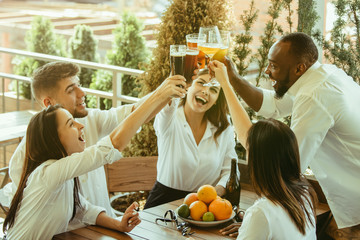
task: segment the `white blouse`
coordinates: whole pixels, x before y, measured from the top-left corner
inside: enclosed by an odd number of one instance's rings
[[[29,177],[23,193],[23,198],[17,212],[14,225],[7,233],[7,239],[50,239],[55,235],[66,231],[73,212],[73,178],[100,167],[107,163],[111,163],[122,158],[121,154],[118,150],[114,148],[109,137],[105,137],[96,145],[86,148],[82,153],[75,153],[69,156],[59,160],[48,160],[34,170]],[[88,202],[80,195],[83,208],[78,210],[76,218],[87,224],[95,224],[98,214],[106,209],[92,205]]]
[[[321,64],[317,62],[304,73],[291,87],[282,100],[275,99],[273,91],[263,91],[264,95],[263,102],[259,114],[268,117],[280,117],[292,113],[291,126],[298,140],[301,160],[301,167],[303,172],[310,166],[322,189],[339,228],[354,226],[360,224],[360,141],[360,109],[360,86],[342,70],[333,65]]]
[[[307,225],[305,235],[302,235],[285,209],[281,206],[275,204],[266,198],[260,198],[250,208],[246,210],[244,218],[238,234],[237,240],[269,240],[273,239],[280,240],[316,240],[316,228],[308,222]],[[315,219],[313,215],[311,216],[314,226],[315,224]],[[307,209],[311,212],[310,208]]]
[[[84,133],[87,147],[94,145],[102,138],[111,133],[111,131],[131,113],[133,105],[125,105],[108,110],[88,109],[88,115],[83,118],[77,118],[76,120],[84,125]],[[105,208],[108,215],[115,217],[109,201],[105,172],[102,164],[100,167],[84,174],[79,177],[81,190],[84,197],[87,200],[92,204],[103,207]],[[3,205],[9,206],[13,196],[15,193],[21,177],[25,154],[26,137],[24,137],[11,158],[9,165],[9,172],[12,182],[7,185],[0,193],[0,198]],[[84,226],[83,224],[74,222],[71,223],[70,229],[78,228]]]
[[[175,189],[194,192],[201,186],[205,184],[225,186],[230,174],[231,158],[238,158],[235,149],[235,140],[233,128],[230,124],[218,137],[216,143],[213,137],[217,129],[215,126],[208,121],[206,130],[198,146],[190,127],[186,120],[183,107],[178,107],[179,99],[173,99],[171,106],[167,105],[155,118],[154,127],[156,131],[159,155],[157,165],[157,181],[164,185]]]

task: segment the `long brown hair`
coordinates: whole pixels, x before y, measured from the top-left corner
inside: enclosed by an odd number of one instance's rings
[[[250,128],[247,141],[248,151],[249,169],[253,187],[259,196],[264,196],[274,203],[282,206],[288,213],[301,233],[305,234],[307,218],[314,227],[315,224],[310,217],[316,213],[314,207],[317,199],[314,190],[302,174],[300,168],[300,159],[297,141],[294,133],[288,126],[281,122],[273,119],[259,121]],[[311,212],[308,211],[307,205],[311,207]]]
[[[11,205],[8,214],[5,219],[3,226],[3,232],[11,228],[14,224],[17,211],[20,207],[23,195],[23,193],[27,183],[27,179],[34,170],[43,163],[50,159],[58,160],[68,155],[60,140],[58,135],[56,113],[61,106],[56,105],[54,106],[50,106],[37,114],[32,118],[28,126],[26,136],[26,145],[25,160],[22,174],[18,188],[11,203]],[[74,180],[74,189],[73,193],[74,199],[74,206],[71,221],[75,216],[77,207],[80,207],[79,192],[78,194],[79,184],[77,176]]]
[[[216,142],[217,137],[228,127],[230,123],[229,124],[228,116],[229,112],[224,93],[222,89],[221,87],[218,98],[216,102],[210,109],[206,111],[205,116],[213,125],[217,127],[217,129],[214,135],[214,138]],[[204,75],[209,74],[209,70],[207,69],[202,69],[198,72],[197,77]],[[181,100],[179,106],[184,106],[186,102],[186,97]]]

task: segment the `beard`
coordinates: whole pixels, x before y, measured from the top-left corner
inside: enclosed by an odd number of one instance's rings
[[[288,90],[289,89],[288,85],[290,81],[289,76],[289,71],[285,78],[281,81],[277,81],[277,85],[276,89],[274,88],[276,95],[275,93],[275,98],[277,99],[281,99],[285,94]],[[269,76],[269,77],[273,79],[270,73]]]
[[[75,118],[83,118],[87,116],[88,115],[88,111],[89,110],[85,109],[82,111],[78,111],[75,109],[73,116]]]

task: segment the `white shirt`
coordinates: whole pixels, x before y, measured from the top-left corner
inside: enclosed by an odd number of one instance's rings
[[[190,127],[186,120],[183,107],[178,107],[179,99],[173,99],[171,106],[167,105],[155,118],[154,127],[157,135],[158,151],[159,155],[157,165],[157,181],[166,186],[180,190],[194,192],[201,186],[205,184],[225,186],[230,174],[231,158],[238,158],[235,149],[235,140],[233,128],[229,126],[218,136],[216,144],[213,136],[217,129],[215,126],[208,121],[205,132],[198,146]]]
[[[273,91],[263,90],[264,96],[262,106],[258,114],[268,117],[278,117],[292,114],[291,127],[298,140],[301,159],[301,168],[303,172],[309,165],[314,173],[326,197],[337,224],[341,228],[348,227],[360,224],[360,122],[360,86],[353,81],[345,72],[333,65],[324,65],[317,63],[307,70],[294,84],[289,90],[287,96],[280,100],[275,99]]]
[[[245,240],[268,240],[272,239],[281,240],[316,240],[316,229],[308,220],[307,223],[305,235],[302,235],[286,210],[281,206],[275,204],[266,198],[260,198],[250,208],[246,210],[242,224],[239,230],[237,240],[247,239]],[[315,224],[315,217],[311,216],[314,226]],[[308,210],[311,214],[311,210],[309,207]],[[306,213],[305,215],[307,220]]]
[[[111,163],[118,160],[122,157],[121,153],[113,147],[112,142],[108,136],[100,140],[98,144],[87,148],[82,153],[75,153],[70,156],[57,160],[48,160],[34,170],[30,175],[23,193],[23,198],[20,206],[17,212],[13,227],[8,230],[7,239],[50,239],[55,235],[66,231],[73,212],[73,189],[74,185],[73,178],[100,167],[107,163]],[[78,210],[76,217],[87,224],[95,224],[98,214],[106,209],[91,205],[86,200],[81,197],[81,202],[83,209]]]
[[[98,140],[109,134],[114,128],[130,114],[133,107],[133,105],[124,105],[117,108],[113,108],[109,110],[89,109],[88,116],[83,118],[75,119],[84,125],[84,132],[86,143],[86,147],[92,146],[98,142]],[[108,195],[105,171],[103,166],[101,164],[100,167],[82,175],[79,177],[81,189],[81,192],[86,200],[95,205],[100,206],[105,208],[108,215],[114,217],[116,217],[111,207]],[[2,203],[9,206],[13,196],[15,193],[21,177],[25,154],[26,137],[25,136],[15,151],[9,163],[9,172],[12,183],[5,186],[2,195],[6,195],[8,203],[6,204],[2,199]],[[78,225],[74,222],[72,227],[69,229],[72,229],[84,226],[83,224]]]

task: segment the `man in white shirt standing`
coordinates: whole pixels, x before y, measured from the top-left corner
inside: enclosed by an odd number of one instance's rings
[[[81,88],[78,76],[80,69],[77,65],[71,63],[61,62],[53,62],[45,65],[40,68],[34,73],[32,85],[32,91],[37,101],[44,107],[51,105],[60,104],[71,113],[76,120],[84,125],[85,129],[84,133],[87,147],[95,144],[102,138],[107,135],[136,108],[136,104],[126,105],[108,110],[92,109],[86,109],[85,100],[85,94]],[[81,192],[86,199],[93,204],[99,206],[104,207],[110,216],[115,217],[109,201],[104,166],[79,177],[81,189]],[[9,173],[12,180],[11,185],[6,187],[4,191],[10,198],[15,193],[21,177],[25,153],[25,138],[24,138],[15,151],[9,163]],[[82,226],[80,223],[72,223],[70,227],[75,228]]]
[[[326,197],[339,231],[352,232],[351,235],[360,236],[360,130],[359,126],[360,120],[360,86],[342,70],[333,65],[322,64],[318,63],[318,51],[311,37],[303,33],[291,33],[283,37],[272,46],[268,54],[269,64],[265,72],[273,82],[274,91],[257,88],[238,75],[232,62],[227,59],[228,72],[231,83],[236,91],[247,104],[261,115],[267,117],[279,118],[291,114],[291,128],[294,132],[298,140],[301,159],[301,168],[303,173],[309,165],[314,173]]]

